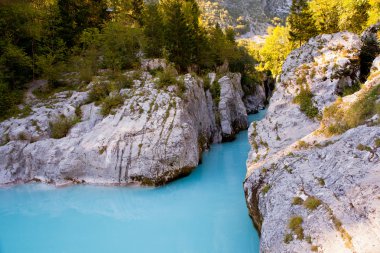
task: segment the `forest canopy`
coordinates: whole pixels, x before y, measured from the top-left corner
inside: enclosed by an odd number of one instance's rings
[[[300,46],[311,38],[321,34],[326,34],[335,33],[341,31],[348,31],[359,34],[363,32],[368,27],[380,21],[380,0],[293,0],[289,15],[284,26],[280,25],[274,28],[268,29],[268,36],[263,45],[256,45],[252,42],[249,49],[260,63],[258,69],[269,71],[275,76],[280,74],[282,65],[289,53],[296,48]]]
[[[141,58],[165,58],[173,64],[179,72],[195,71],[200,74],[216,69],[227,62],[231,71],[239,71],[248,74],[252,69],[254,62],[245,49],[236,44],[233,29],[222,29],[219,25],[207,26],[200,22],[201,13],[196,0],[163,0],[146,4],[143,0],[15,0],[0,1],[0,90],[0,118],[12,114],[18,104],[22,102],[22,93],[26,83],[34,79],[42,78],[48,80],[49,86],[54,88],[65,85],[61,76],[66,73],[78,73],[81,81],[89,82],[99,69],[108,69],[115,73],[128,69],[139,68]]]

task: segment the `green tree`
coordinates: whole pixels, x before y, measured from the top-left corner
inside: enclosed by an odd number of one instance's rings
[[[361,33],[365,28],[367,24],[368,16],[369,18],[368,11],[371,6],[367,0],[343,0],[341,3],[341,12],[339,16],[339,26],[341,30],[348,30],[357,33]]]
[[[380,1],[378,0],[369,0],[370,8],[368,11],[368,15],[369,15],[367,23],[367,27],[368,26],[378,23],[376,22],[380,22]]]
[[[164,34],[163,29],[164,25],[162,15],[159,9],[159,4],[148,4],[145,8],[143,14],[143,32],[146,38],[144,49],[144,51],[147,57],[162,57],[163,50],[164,44]]]
[[[182,8],[183,6],[181,1],[175,0],[165,0],[162,4],[164,19],[164,41],[165,49],[167,53],[168,60],[174,63],[179,69],[184,71],[190,65],[195,54],[195,48],[196,42],[191,20],[189,21]]]
[[[139,61],[138,54],[141,48],[142,42],[142,31],[138,28],[131,27],[127,26],[120,22],[108,22],[103,29],[100,35],[101,49],[104,60],[103,61],[105,67],[110,68],[114,71],[118,71],[127,68],[131,68]]]
[[[287,27],[279,26],[268,30],[269,35],[266,39],[263,47],[259,50],[260,60],[260,64],[257,69],[261,71],[269,70],[272,74],[274,76],[281,74],[282,68],[283,63],[290,52],[294,49],[294,45],[289,39],[289,28]]]
[[[293,0],[292,5],[290,10],[290,14],[288,18],[288,22],[290,29],[289,33],[291,41],[299,42],[300,44],[317,35],[318,33],[311,12],[310,12],[307,0]]]
[[[95,1],[89,0],[57,0],[57,4],[59,11],[61,21],[59,29],[61,38],[65,41],[68,46],[70,47],[74,46],[83,30],[87,28],[93,27],[100,28],[104,21],[108,19],[107,5],[105,0],[99,0]]]
[[[340,0],[311,0],[309,4],[312,14],[314,21],[315,19],[317,30],[318,28],[319,33],[335,33],[339,31],[339,18]]]

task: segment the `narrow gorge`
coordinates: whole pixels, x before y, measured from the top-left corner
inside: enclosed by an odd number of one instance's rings
[[[62,0],[0,0],[0,253],[111,252],[162,253],[380,253],[380,0],[374,0]]]

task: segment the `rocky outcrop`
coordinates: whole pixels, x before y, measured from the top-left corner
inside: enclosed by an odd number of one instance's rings
[[[266,34],[270,21],[275,17],[278,17],[282,19],[285,19],[289,13],[292,2],[291,0],[241,0],[237,1],[233,0],[213,0],[210,2],[216,2],[221,5],[232,18],[235,24],[239,17],[243,17],[251,26],[251,32],[256,35],[259,34]],[[205,11],[209,11],[206,8]]]
[[[265,108],[265,104],[267,96],[263,87],[259,85],[256,85],[252,94],[245,95],[243,99],[245,105],[247,109],[247,113],[250,114],[256,113],[260,110]]]
[[[244,94],[242,88],[240,84],[241,74],[231,74],[231,75],[223,77],[218,81],[221,88],[220,97],[220,101],[218,106],[218,110],[220,118],[220,122],[222,134],[222,138],[225,140],[230,140],[234,139],[235,134],[240,131],[248,128],[247,113],[245,106],[242,100]],[[237,101],[236,98],[240,98]]]
[[[148,185],[160,185],[188,174],[197,166],[201,158],[201,152],[211,143],[233,138],[238,131],[248,127],[246,109],[242,101],[243,94],[240,82],[240,74],[229,74],[219,79],[221,90],[219,105],[214,104],[210,91],[204,89],[202,80],[189,74],[182,77],[186,92],[180,95],[176,86],[170,86],[165,89],[157,89],[156,80],[146,71],[139,80],[135,80],[132,88],[122,89],[118,93],[112,92],[109,97],[122,96],[123,100],[121,106],[108,116],[101,116],[101,106],[88,102],[89,91],[73,91],[59,93],[47,101],[38,101],[31,107],[32,113],[25,118],[17,119],[13,118],[0,123],[2,142],[0,149],[0,184],[29,181],[34,180],[58,184],[70,182],[105,184],[126,184],[135,182]],[[65,124],[70,121],[74,125],[64,138],[52,139],[52,122]],[[146,64],[151,69],[162,63]],[[89,84],[90,89],[96,82]]]
[[[261,252],[355,252],[376,253],[380,245],[379,223],[380,219],[380,203],[378,197],[380,193],[379,177],[380,173],[380,128],[373,118],[368,123],[352,129],[338,136],[326,137],[322,132],[319,120],[324,109],[331,105],[349,88],[358,82],[360,75],[360,56],[363,44],[359,36],[345,32],[331,35],[322,35],[312,39],[300,48],[291,53],[284,64],[280,82],[276,83],[276,89],[271,99],[266,118],[259,122],[252,124],[249,129],[249,137],[252,148],[247,163],[247,177],[244,183],[244,188],[250,215],[261,234]],[[320,115],[310,119],[294,100],[299,93],[307,88],[312,94],[311,100],[312,106],[318,110]],[[361,90],[350,96],[343,97],[342,103],[352,103],[360,98],[366,90],[380,84],[377,72],[373,72]],[[373,70],[377,71],[374,65]]]

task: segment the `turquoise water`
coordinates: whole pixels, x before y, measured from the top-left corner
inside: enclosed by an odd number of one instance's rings
[[[75,252],[88,253],[106,252],[115,253],[121,252],[130,253],[140,252],[173,253],[227,253],[259,252],[259,240],[250,220],[245,202],[242,184],[246,171],[245,163],[249,148],[246,131],[239,133],[235,142],[213,145],[210,151],[204,153],[203,162],[191,175],[161,188],[129,188],[86,186],[74,186],[63,188],[57,188],[42,184],[32,184],[0,189],[0,253],[71,253]],[[262,119],[266,111],[250,116],[250,121]]]

